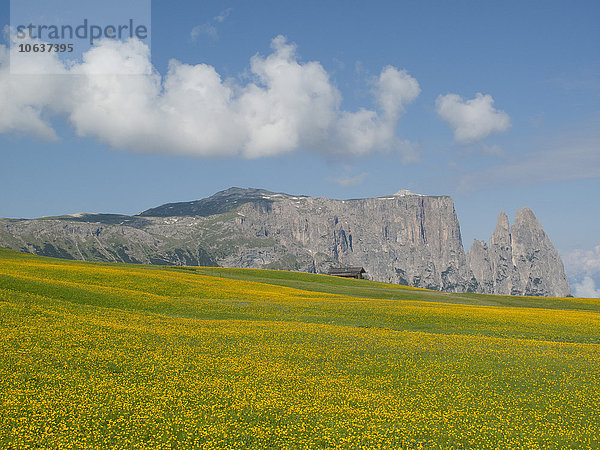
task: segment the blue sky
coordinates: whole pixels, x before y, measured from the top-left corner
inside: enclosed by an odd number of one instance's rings
[[[0,193],[0,217],[31,217],[83,211],[132,214],[166,202],[198,199],[230,186],[257,187],[286,193],[343,198],[379,196],[406,189],[425,194],[448,194],[454,198],[466,249],[474,238],[488,240],[501,209],[513,217],[516,210],[529,205],[566,261],[572,283],[584,283],[589,294],[600,293],[600,248],[598,196],[600,189],[600,3],[596,1],[369,1],[260,1],[152,1],[150,62],[163,90],[167,81],[173,86],[169,97],[139,83],[131,87],[129,81],[95,85],[78,96],[49,80],[44,87],[19,84],[28,76],[10,75],[0,69],[4,92],[26,91],[44,100],[3,96],[6,111],[0,110],[0,160],[3,166]],[[214,106],[203,112],[179,88],[193,82],[221,89],[231,88],[234,98],[223,111]],[[195,131],[208,121],[219,131],[211,144],[203,133],[177,128],[190,116]],[[156,105],[176,112],[179,124],[167,124],[152,109]],[[94,89],[115,92],[114,102],[99,109]],[[283,133],[268,126],[269,111],[281,108]],[[134,91],[150,106],[137,116],[128,95]],[[0,24],[10,24],[8,4],[3,3]],[[39,123],[34,127],[24,112],[32,105]],[[202,98],[222,106],[224,96]],[[291,72],[276,72],[283,63]],[[206,84],[216,76],[218,85]]]

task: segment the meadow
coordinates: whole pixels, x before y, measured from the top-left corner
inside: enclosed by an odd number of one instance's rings
[[[38,257],[0,249],[0,448],[418,448],[447,449],[486,448],[600,448],[600,299],[514,297],[442,293],[367,281],[279,271],[186,267],[182,268],[81,262]]]

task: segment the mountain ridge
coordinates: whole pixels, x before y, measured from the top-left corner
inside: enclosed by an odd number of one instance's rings
[[[340,200],[272,192],[262,189],[233,187],[196,201],[169,203],[151,208],[133,216],[114,214],[79,214],[27,220],[0,219],[0,245],[30,253],[74,259],[173,265],[196,265],[282,269],[325,273],[333,266],[364,266],[371,279],[451,292],[477,292],[522,295],[562,296],[570,294],[560,258],[531,210],[525,210],[513,224],[515,240],[514,261],[512,236],[506,215],[500,215],[497,235],[492,235],[489,247],[476,240],[470,252],[464,252],[459,224],[451,197],[421,195],[402,190],[393,195],[371,198]]]

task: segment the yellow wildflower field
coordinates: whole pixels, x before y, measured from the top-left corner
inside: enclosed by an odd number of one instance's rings
[[[570,309],[480,306],[409,300],[389,300],[352,297],[221,277],[177,272],[163,268],[60,261],[0,252],[0,448],[499,448],[600,448],[600,313],[594,300]]]

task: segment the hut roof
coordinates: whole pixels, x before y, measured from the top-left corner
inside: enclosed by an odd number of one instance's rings
[[[344,276],[351,277],[358,276],[367,272],[365,270],[363,267],[340,267],[338,268],[331,268],[328,273],[328,275],[339,276]]]

